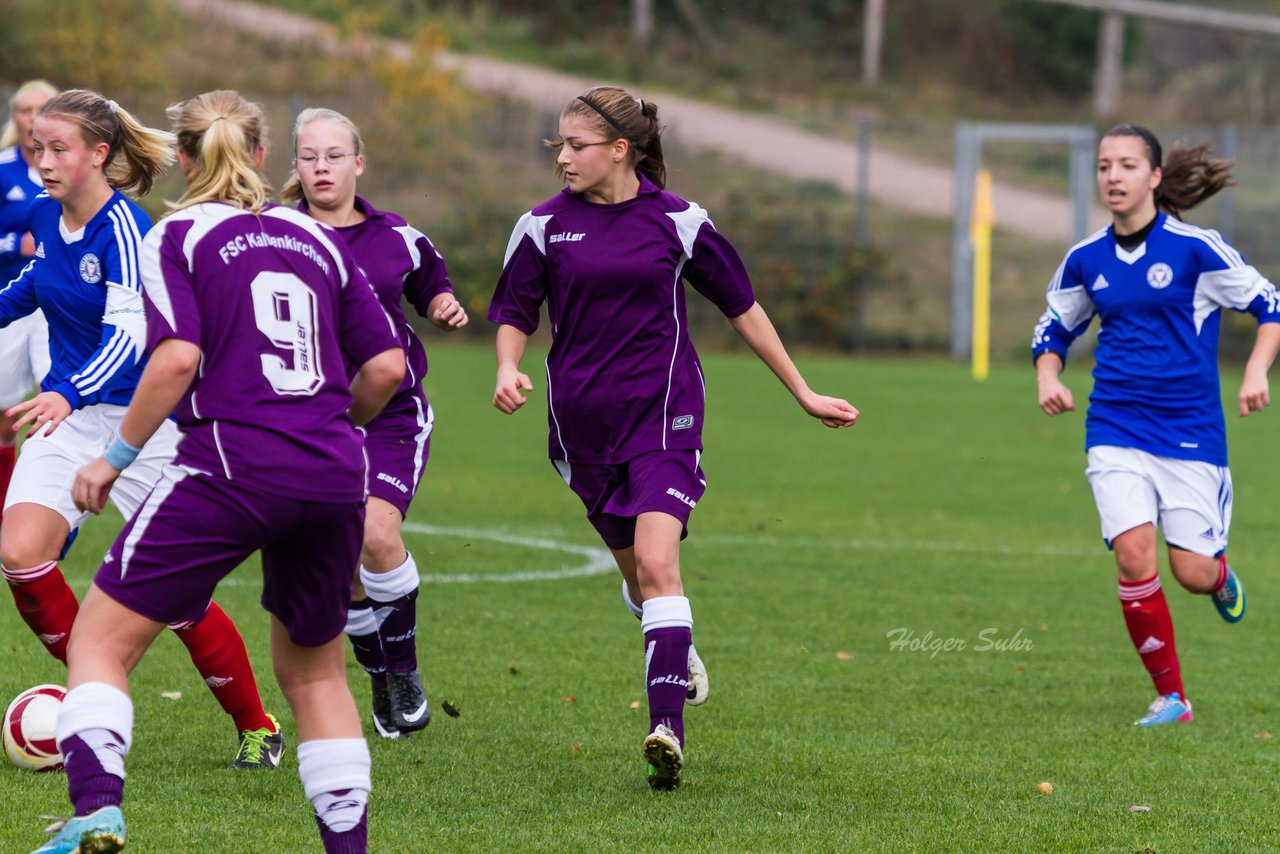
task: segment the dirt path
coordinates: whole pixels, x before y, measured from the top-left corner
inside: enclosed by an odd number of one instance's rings
[[[754,166],[794,178],[828,182],[849,193],[855,192],[860,156],[854,144],[797,128],[765,116],[749,114],[667,93],[645,90],[658,104],[669,132],[687,146],[721,150]],[[480,92],[502,95],[556,111],[582,90],[602,82],[520,63],[445,51],[436,56],[438,66],[456,73],[463,86]],[[951,168],[905,156],[872,144],[869,156],[869,192],[877,201],[901,211],[950,219],[954,189]],[[298,14],[242,0],[172,0],[183,12],[244,31],[312,43],[335,53],[345,49],[331,26]],[[1024,236],[1066,245],[1071,239],[1071,205],[1067,198],[996,183],[995,206],[1001,228]],[[394,53],[407,56],[413,49],[407,42],[389,39],[387,46]]]

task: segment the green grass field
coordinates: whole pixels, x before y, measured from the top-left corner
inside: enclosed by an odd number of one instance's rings
[[[539,389],[527,410],[508,418],[491,409],[492,358],[487,348],[437,346],[428,385],[438,416],[431,461],[407,539],[426,575],[419,639],[436,720],[421,737],[374,743],[371,847],[377,851],[595,850],[784,851],[1262,851],[1280,848],[1274,809],[1280,723],[1271,651],[1280,587],[1271,559],[1280,543],[1271,508],[1280,460],[1271,450],[1280,412],[1229,422],[1237,493],[1232,555],[1253,603],[1243,624],[1227,627],[1209,604],[1167,585],[1196,723],[1146,732],[1130,726],[1154,696],[1117,612],[1114,567],[1100,542],[1083,468],[1081,413],[1051,421],[1036,410],[1030,366],[1001,366],[984,385],[947,362],[801,358],[813,387],[847,397],[864,411],[858,427],[837,433],[807,420],[763,366],[742,355],[704,359],[710,399],[704,465],[711,482],[683,551],[685,585],[696,615],[695,639],[713,681],[709,704],[687,711],[686,786],[671,794],[649,792],[638,747],[644,735],[642,634],[622,605],[607,562],[577,503],[545,460],[545,401],[536,358],[525,362]],[[164,635],[133,676],[137,720],[125,797],[132,851],[287,852],[318,850],[318,841],[291,750],[280,773],[248,775],[227,771],[235,736],[175,639]],[[0,769],[0,851],[27,851],[42,842],[40,814],[66,812],[65,777]],[[245,566],[220,589],[219,601],[241,625],[269,707],[293,730],[270,670],[255,567]],[[64,676],[7,605],[0,608],[0,696]],[[93,520],[64,567],[83,591],[119,520]],[[964,642],[938,651],[891,648],[907,631],[919,640]],[[367,709],[367,680],[352,662],[349,672],[358,700]],[[1089,378],[1076,366],[1067,380],[1083,402]]]

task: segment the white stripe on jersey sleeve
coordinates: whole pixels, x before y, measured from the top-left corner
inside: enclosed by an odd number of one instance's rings
[[[427,245],[434,247],[422,232],[410,226],[393,226],[393,230],[399,234],[403,240],[411,260],[411,269],[416,270],[420,268],[422,263],[421,253],[416,244],[419,239],[427,240]],[[437,258],[443,260],[437,249],[435,253]]]
[[[517,223],[513,231],[504,256],[503,267],[505,268],[525,235],[531,237],[538,251],[545,256],[545,231],[547,223],[553,215],[535,216],[531,211],[524,214]]]
[[[137,277],[139,245],[142,239],[132,212],[127,203],[119,199],[107,212],[113,227],[121,270],[119,283],[107,282],[107,295],[102,322],[116,327],[116,331],[92,361],[70,377],[70,381],[82,397],[98,391],[117,373],[125,367],[132,352],[134,358],[130,364],[136,364],[141,355],[144,342],[135,339],[133,334],[138,328],[139,320],[135,313],[142,310]]]
[[[1264,294],[1275,311],[1280,298],[1271,282],[1250,265],[1244,265],[1221,270],[1207,271],[1197,278],[1193,302],[1194,319],[1197,335],[1201,330],[1204,321],[1215,311],[1222,307],[1238,310],[1245,310],[1259,294]]]
[[[1105,228],[1093,233],[1070,248],[1059,265],[1049,283],[1046,296],[1049,309],[1053,315],[1067,330],[1071,330],[1088,320],[1095,314],[1095,309],[1084,282],[1075,283],[1064,288],[1063,279],[1067,263],[1075,252],[1105,237],[1109,231]]]
[[[262,215],[290,222],[303,228],[307,231],[325,248],[338,272],[341,285],[344,289],[348,282],[348,273],[345,265],[342,261],[342,254],[331,238],[332,233],[328,227],[308,215],[294,209],[280,206],[264,210]]]
[[[1175,219],[1171,217],[1167,217],[1164,224],[1164,229],[1174,234],[1199,240],[1209,246],[1222,261],[1229,267],[1238,267],[1245,266],[1245,262],[1239,252],[1229,245],[1216,230],[1201,228]]]
[[[113,226],[120,257],[122,282],[117,283],[136,292],[139,288],[138,273],[138,254],[142,240],[142,236],[138,229],[132,210],[124,203],[120,203],[107,213]]]
[[[706,211],[695,203],[690,202],[686,210],[678,212],[668,212],[667,216],[673,220],[686,257],[691,258],[695,241],[703,223],[712,224]]]

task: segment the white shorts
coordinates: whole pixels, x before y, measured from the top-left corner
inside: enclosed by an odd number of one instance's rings
[[[1158,456],[1136,449],[1111,446],[1096,446],[1088,450],[1086,475],[1095,498],[1101,522],[1101,533],[1109,548],[1116,536],[1143,524],[1159,522],[1168,545],[1213,558],[1226,550],[1232,512],[1232,482],[1229,468],[1206,463]]]
[[[38,387],[50,368],[48,327],[43,313],[38,310],[34,313],[14,322],[0,330],[0,411],[22,402]]]
[[[66,519],[72,531],[76,530],[89,515],[76,509],[70,493],[78,470],[98,457],[115,436],[127,407],[113,404],[96,404],[72,412],[50,436],[39,434],[25,441],[21,448],[5,500],[5,510],[19,503],[34,503],[56,511]],[[162,467],[173,459],[181,435],[172,421],[166,420],[132,464],[121,475],[111,489],[110,498],[126,519],[130,519],[160,477]]]

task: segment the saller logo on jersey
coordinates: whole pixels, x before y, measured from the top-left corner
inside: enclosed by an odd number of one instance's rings
[[[1148,284],[1155,289],[1162,289],[1170,285],[1173,279],[1173,272],[1170,266],[1164,262],[1160,262],[1152,265],[1148,270],[1147,277]]]
[[[682,430],[691,428],[694,424],[694,415],[683,415],[673,418],[671,425],[671,430]]]
[[[82,278],[87,284],[97,284],[102,278],[102,266],[98,257],[94,253],[89,253],[81,257],[79,267],[79,271]]]
[[[550,235],[548,239],[549,243],[570,242],[576,242],[581,241],[586,237],[585,232],[575,233],[566,232]]]

